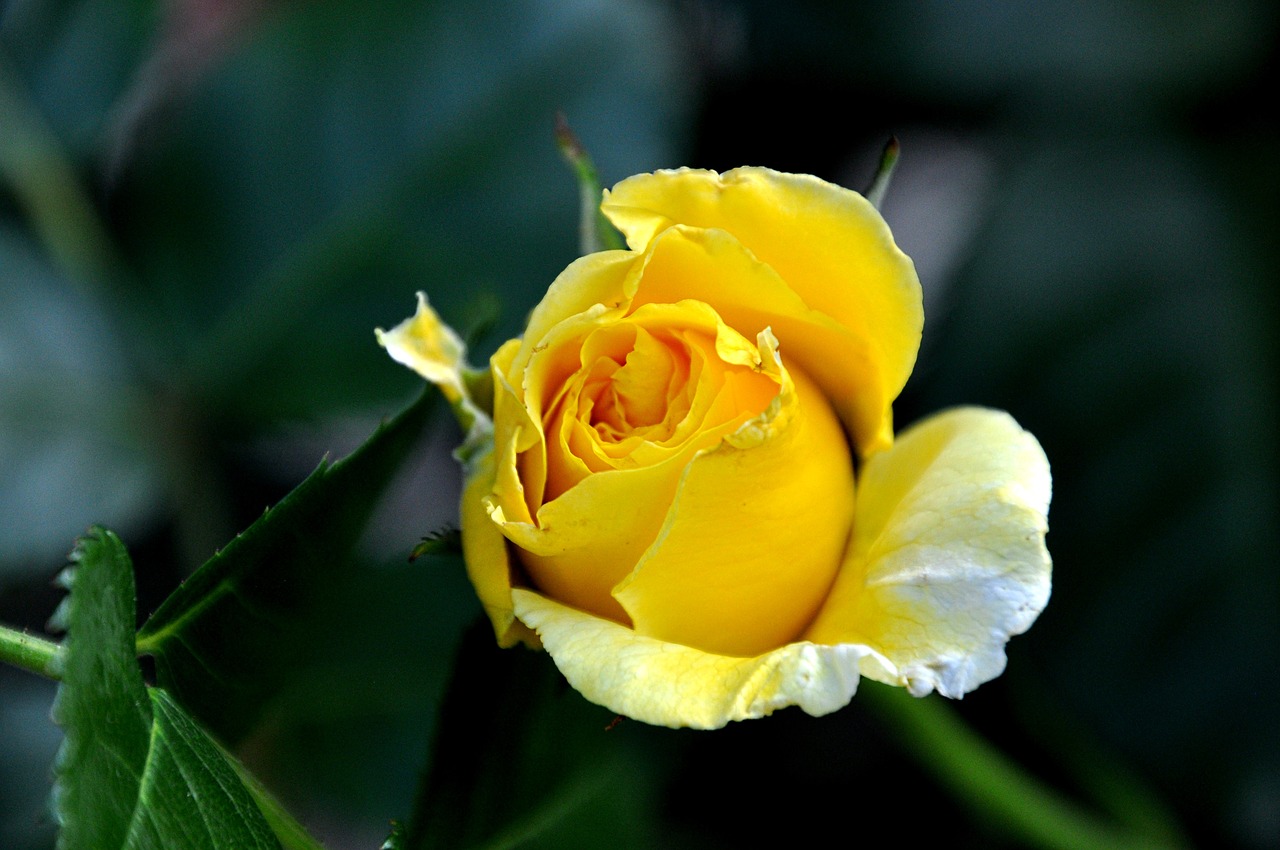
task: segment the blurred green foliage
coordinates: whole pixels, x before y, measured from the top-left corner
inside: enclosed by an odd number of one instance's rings
[[[47,586],[75,537],[96,521],[120,531],[139,569],[140,615],[331,452],[342,454],[415,393],[418,380],[387,361],[370,333],[407,315],[420,288],[455,326],[474,329],[498,316],[478,355],[519,330],[524,315],[576,250],[577,189],[552,140],[554,112],[563,109],[607,183],[656,167],[768,165],[863,188],[888,134],[904,146],[884,211],[926,287],[926,345],[896,415],[902,425],[950,403],[982,403],[1007,409],[1042,440],[1056,476],[1049,542],[1055,561],[1054,598],[1034,629],[1010,644],[1010,671],[959,706],[968,720],[1050,782],[1107,793],[1098,776],[1130,771],[1178,811],[1195,844],[1266,848],[1280,843],[1280,574],[1277,570],[1277,224],[1276,7],[1268,2],[926,2],[878,5],[707,0],[676,2],[144,2],[10,0],[0,13],[0,622],[40,629],[58,598]],[[455,653],[477,608],[455,559],[403,560],[455,492],[439,452],[422,457],[417,492],[401,487],[371,539],[297,617],[314,655],[288,672],[239,754],[335,847],[375,845],[410,808]],[[705,736],[623,724],[610,732],[581,704],[514,745],[520,782],[560,776],[584,737],[607,751],[611,780],[541,840],[557,847],[636,846],[735,848],[782,829],[798,842],[829,820],[804,811],[909,824],[916,839],[999,847],[1001,834],[972,821],[913,767],[856,699],[850,709],[816,721],[793,711]],[[56,738],[47,719],[50,688],[0,668],[0,847],[48,848],[53,831],[39,808]],[[504,698],[512,713],[546,711],[543,656],[469,663],[526,666],[531,695]],[[547,809],[527,786],[492,810],[527,819]],[[492,728],[479,715],[470,731],[455,707],[444,716],[461,741]]]

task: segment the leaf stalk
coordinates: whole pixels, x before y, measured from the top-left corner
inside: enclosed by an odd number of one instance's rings
[[[60,644],[28,633],[0,625],[0,660],[14,666],[55,681],[61,681],[62,661],[62,648]]]

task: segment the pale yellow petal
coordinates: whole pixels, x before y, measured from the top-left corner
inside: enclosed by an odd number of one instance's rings
[[[918,696],[933,690],[956,698],[1003,672],[1007,639],[1026,630],[1046,604],[1050,593],[1051,562],[1044,542],[1051,485],[1048,463],[1037,441],[1004,412],[978,408],[959,408],[935,415],[900,435],[892,449],[872,457],[861,472],[851,547],[827,603],[805,637],[820,644],[862,643],[876,651],[861,662],[864,676],[907,687]]]
[[[429,304],[425,293],[418,291],[415,315],[403,321],[389,332],[377,327],[375,334],[378,341],[393,359],[407,366],[438,387],[449,403],[457,420],[467,434],[464,441],[454,455],[463,461],[472,453],[487,446],[492,438],[492,398],[481,398],[478,404],[471,394],[473,387],[482,392],[489,392],[490,383],[467,366],[465,345],[455,331],[441,320]]]
[[[517,617],[534,630],[568,682],[586,698],[614,712],[647,723],[671,727],[719,728],[731,721],[758,718],[794,704],[813,716],[828,714],[848,704],[858,685],[860,661],[869,650],[858,646],[823,646],[805,642],[794,643],[752,658],[722,656],[641,636],[627,627],[582,612],[523,589],[514,590],[513,599]]]
[[[456,404],[466,394],[462,374],[465,364],[465,345],[453,329],[443,322],[430,305],[424,292],[417,292],[418,303],[415,315],[405,320],[390,331],[376,329],[375,334],[379,342],[393,359],[405,365],[440,388],[450,402]]]
[[[854,350],[855,356],[866,356],[880,377],[873,391],[891,401],[902,390],[914,364],[923,323],[922,297],[913,264],[896,246],[882,217],[861,195],[807,175],[785,174],[761,168],[741,168],[719,175],[714,172],[684,169],[640,175],[625,180],[605,194],[602,210],[625,235],[633,250],[644,250],[667,228],[678,225],[726,230],[756,257],[773,268],[808,307],[828,315],[867,345],[866,351]],[[788,341],[775,325],[785,351]]]

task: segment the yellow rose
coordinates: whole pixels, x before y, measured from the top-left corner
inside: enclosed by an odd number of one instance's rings
[[[1051,482],[1047,462],[1036,440],[1002,412],[967,407],[938,414],[894,439],[890,408],[913,368],[923,320],[919,281],[878,213],[862,196],[812,177],[745,167],[728,173],[682,170],[635,176],[606,192],[602,208],[631,248],[582,256],[562,273],[533,312],[524,337],[507,341],[491,359],[489,381],[466,372],[461,342],[420,297],[418,314],[378,338],[392,356],[442,387],[469,430],[461,521],[467,570],[503,646],[522,640],[546,648],[573,688],[619,714],[656,724],[712,728],[794,704],[817,716],[847,704],[861,676],[956,698],[1003,671],[1005,642],[1028,627],[1049,599],[1050,561],[1044,543]]]

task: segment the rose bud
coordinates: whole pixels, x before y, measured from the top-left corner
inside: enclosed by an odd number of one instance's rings
[[[1002,412],[976,408],[947,410],[894,437],[891,406],[914,366],[923,320],[920,283],[876,209],[860,195],[812,177],[743,167],[726,174],[684,169],[632,177],[605,194],[602,211],[625,236],[630,250],[601,251],[576,260],[553,283],[520,338],[507,341],[491,358],[489,381],[467,371],[461,342],[420,297],[418,313],[378,339],[393,357],[442,387],[467,429],[461,523],[467,571],[503,646],[522,641],[545,647],[573,687],[616,713],[655,724],[713,728],[793,704],[817,716],[847,704],[861,677],[956,698],[1003,671],[1007,638],[1028,629],[1050,596],[1050,561],[1044,542],[1050,493],[1049,466],[1036,440]]]

